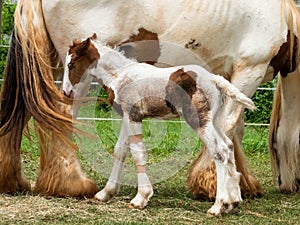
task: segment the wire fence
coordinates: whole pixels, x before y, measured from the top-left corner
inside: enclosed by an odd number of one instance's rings
[[[119,121],[122,119],[114,118],[102,118],[96,117],[79,117],[76,119],[86,121]],[[246,126],[264,127],[268,127],[269,125],[270,124],[262,123],[245,123]],[[185,121],[183,120],[168,120],[168,123],[185,123]],[[275,91],[275,88],[258,88],[258,90],[263,91]],[[54,81],[58,86],[62,84],[62,81]],[[96,82],[92,82],[92,86],[97,86],[100,85]],[[163,122],[163,120],[155,120],[155,122]],[[3,81],[3,79],[0,79],[0,85]]]
[[[99,121],[116,121],[121,119],[109,118],[98,118],[94,117],[94,118],[81,117],[76,118],[79,120],[83,120],[88,121],[88,120]],[[245,123],[246,126],[264,127],[270,126],[268,125],[270,124],[263,123]],[[275,91],[275,88],[272,88],[260,87],[256,90],[265,91]],[[169,121],[167,122],[176,123],[185,123],[185,121],[181,120],[175,120],[173,121]],[[55,81],[55,82],[58,86],[61,85],[62,82],[60,81]],[[93,87],[94,86],[98,86],[98,83],[96,82],[92,82]],[[10,46],[6,45],[0,45],[0,47],[4,47],[8,48]],[[4,79],[0,79],[0,84],[2,84],[3,80]],[[155,120],[155,122],[160,122],[159,120]]]

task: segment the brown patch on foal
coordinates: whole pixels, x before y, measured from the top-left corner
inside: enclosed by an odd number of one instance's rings
[[[114,93],[113,89],[110,88],[104,85],[103,87],[108,96],[108,101],[111,106],[114,104],[115,97],[115,93]]]
[[[145,98],[131,106],[129,116],[130,119],[135,122],[140,122],[145,118],[155,118],[163,117],[167,115],[172,113],[170,108],[166,105],[166,103],[165,99],[153,96],[150,96]]]
[[[178,70],[172,73],[169,79],[171,81],[172,81],[181,87],[189,96],[191,99],[192,95],[196,92],[196,79],[197,75],[195,72],[191,71],[184,72],[183,68]]]
[[[182,115],[189,125],[194,129],[204,126],[209,118],[208,115],[208,111],[210,111],[210,107],[209,102],[204,92],[199,88],[197,89],[196,79],[197,75],[195,72],[191,71],[184,72],[183,68],[172,73],[169,79],[169,82],[166,88],[166,96],[167,106],[170,107],[173,113],[176,113],[176,107],[182,107]]]
[[[195,107],[197,111],[196,114],[194,111],[190,109],[192,107],[186,109],[185,113],[188,117],[186,119],[191,126],[195,129],[198,127],[196,126],[200,126],[200,128],[204,127],[208,120],[210,119],[208,113],[210,111],[210,107],[208,99],[203,91],[204,90],[198,89],[192,99],[192,103],[193,107]]]
[[[115,94],[113,89],[108,87],[104,85],[103,87],[108,96],[108,101],[109,103],[115,110],[120,116],[123,116],[123,111],[120,104],[116,103],[115,100]]]
[[[95,39],[96,38],[95,33],[93,36],[88,38],[84,41],[81,42],[76,40],[74,41],[72,46],[70,46],[69,54],[71,55],[71,60],[69,64],[67,65],[69,69],[69,79],[71,83],[73,86],[78,83],[79,83],[82,77],[87,69],[92,63],[100,58],[100,55],[96,47],[91,43],[91,39]],[[75,71],[75,67],[76,65],[76,69]]]

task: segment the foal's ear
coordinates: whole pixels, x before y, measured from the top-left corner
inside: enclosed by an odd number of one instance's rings
[[[84,47],[84,48],[88,48],[89,47],[91,42],[91,38],[90,37],[86,39],[86,43]]]
[[[90,46],[91,42],[90,37],[88,38],[83,42],[82,41],[82,45],[81,45],[78,53],[82,56],[86,54]]]
[[[97,39],[97,34],[96,33],[92,33],[94,34],[89,38],[93,40]]]

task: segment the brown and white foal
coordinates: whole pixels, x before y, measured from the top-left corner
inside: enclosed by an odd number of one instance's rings
[[[233,144],[216,122],[218,112],[223,105],[223,97],[229,97],[248,108],[254,109],[255,107],[252,101],[222,77],[214,75],[199,66],[193,65],[165,68],[159,68],[129,59],[116,50],[102,45],[94,36],[83,41],[74,41],[66,57],[66,65],[63,84],[63,89],[66,96],[85,97],[93,76],[102,85],[108,93],[110,102],[123,117],[122,125],[119,137],[114,150],[114,166],[105,188],[96,194],[95,199],[106,202],[119,192],[120,174],[129,148],[135,162],[138,174],[138,193],[130,202],[131,207],[144,208],[153,194],[152,186],[146,172],[146,149],[142,140],[142,119],[147,118],[158,118],[167,119],[180,116],[189,124],[198,135],[209,150],[215,162],[217,173],[217,194],[215,203],[207,212],[211,214],[218,215],[229,212],[242,201],[239,184],[240,175],[236,170],[234,155]]]

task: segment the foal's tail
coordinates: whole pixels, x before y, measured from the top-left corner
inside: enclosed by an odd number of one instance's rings
[[[246,95],[242,93],[234,86],[228,81],[222,77],[220,76],[215,76],[215,82],[218,88],[220,88],[222,92],[225,97],[229,96],[229,97],[243,105],[251,110],[255,110],[256,108],[256,107],[251,99],[246,96]]]

